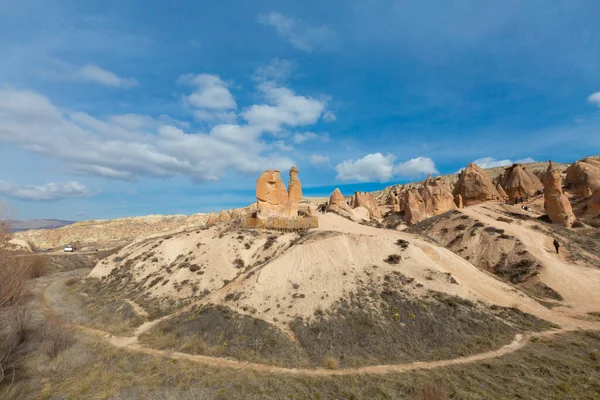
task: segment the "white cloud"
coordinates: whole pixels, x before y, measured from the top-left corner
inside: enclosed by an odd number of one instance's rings
[[[312,132],[305,132],[303,133],[298,133],[294,134],[294,138],[293,139],[295,143],[300,144],[301,144],[308,141],[317,139],[319,137],[316,133]]]
[[[83,80],[113,87],[128,88],[133,87],[138,85],[138,82],[133,78],[122,78],[111,72],[94,65],[85,65],[76,72],[76,77]]]
[[[395,156],[391,155],[384,156],[380,153],[376,153],[367,155],[358,160],[347,160],[335,166],[337,173],[336,179],[343,180],[354,180],[363,182],[372,181],[380,181],[382,182],[389,181],[393,175]]]
[[[276,58],[271,60],[268,65],[258,67],[253,77],[257,81],[262,83],[267,82],[278,83],[282,83],[286,81],[295,67],[296,67],[296,63],[293,61]]]
[[[90,196],[90,191],[84,186],[77,182],[55,183],[49,183],[41,186],[33,185],[20,185],[9,182],[0,181],[0,194],[16,199],[28,201],[54,201],[64,199],[64,198]]]
[[[337,173],[336,179],[343,180],[354,180],[363,182],[374,181],[386,182],[391,180],[394,176],[403,177],[416,177],[424,175],[438,173],[436,169],[435,164],[430,158],[422,157],[417,157],[396,165],[394,164],[396,157],[390,154],[386,156],[380,153],[373,153],[355,161],[351,160],[347,160],[335,166]]]
[[[273,27],[279,35],[291,42],[292,45],[298,49],[309,53],[318,47],[327,47],[336,39],[336,35],[331,28],[324,26],[312,26],[298,19],[294,18],[288,17],[278,12],[273,12],[259,17],[259,22],[264,25]]]
[[[409,160],[405,162],[398,164],[394,169],[394,176],[411,177],[416,177],[429,174],[439,174],[432,159],[425,157],[418,157]]]
[[[312,164],[321,164],[328,163],[330,160],[331,159],[327,156],[316,154],[310,154],[308,158],[309,162]]]
[[[278,140],[273,143],[273,145],[274,147],[282,151],[290,151],[294,150],[294,147],[285,143],[283,140]]]
[[[599,108],[600,106],[600,92],[595,92],[597,93],[594,93],[588,97],[588,101],[593,104],[596,104]]]
[[[509,166],[516,163],[522,164],[536,162],[533,158],[529,157],[524,158],[515,160],[514,161],[509,159],[497,160],[491,157],[484,157],[486,158],[481,158],[473,161],[473,163],[484,169],[489,168],[500,167],[505,166]]]
[[[288,168],[295,163],[289,157],[271,153],[273,149],[286,149],[285,143],[270,144],[262,139],[263,135],[276,133],[284,125],[301,127],[317,122],[325,105],[321,101],[297,95],[288,88],[269,86],[258,88],[270,104],[250,106],[245,112],[247,124],[220,124],[205,132],[184,132],[185,124],[171,122],[170,118],[163,116],[158,120],[143,115],[129,114],[99,119],[85,113],[62,109],[56,106],[47,98],[35,92],[0,88],[0,142],[12,143],[31,151],[61,160],[66,163],[77,173],[133,182],[141,176],[161,177],[184,176],[199,182],[219,179],[231,170],[247,173],[258,173],[267,167],[283,169]],[[222,107],[228,106],[226,102],[221,102]]]
[[[303,96],[297,95],[290,89],[283,87],[278,87],[271,83],[261,83],[256,88],[262,93],[269,104],[253,105],[242,112],[241,116],[251,125],[258,127],[262,130],[272,133],[276,133],[280,131],[283,126],[294,127],[316,124],[326,106],[326,101]]]
[[[332,122],[336,121],[337,118],[335,114],[331,111],[326,111],[323,116],[323,120],[326,122]]]
[[[229,89],[229,85],[222,80],[219,76],[206,74],[193,75],[189,74],[181,76],[178,82],[194,87],[195,91],[191,94],[184,97],[184,103],[193,109],[195,118],[200,121],[213,122],[215,123],[222,122],[232,123],[236,121],[237,115],[235,111],[238,105]]]
[[[196,91],[190,95],[185,97],[186,101],[193,107],[200,109],[217,110],[228,110],[237,109],[237,104],[228,88],[228,86],[219,76],[207,74],[200,74],[196,76],[187,74],[181,77],[179,81],[195,87]]]

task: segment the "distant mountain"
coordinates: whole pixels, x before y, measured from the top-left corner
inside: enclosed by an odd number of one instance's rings
[[[59,228],[73,223],[76,221],[70,221],[54,219],[34,219],[32,220],[27,220],[23,221],[17,220],[8,220],[8,224],[10,232],[26,231],[31,230],[50,229]]]

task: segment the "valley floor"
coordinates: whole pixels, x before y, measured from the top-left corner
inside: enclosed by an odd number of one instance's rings
[[[36,280],[35,299],[31,300],[31,321],[24,342],[10,358],[12,368],[4,371],[4,379],[0,379],[0,399],[381,399],[599,399],[600,392],[600,268],[573,262],[567,254],[553,255],[549,234],[532,228],[533,221],[498,220],[504,209],[483,205],[461,210],[463,215],[501,229],[504,235],[515,237],[544,266],[539,278],[563,297],[548,307],[491,274],[476,268],[466,260],[426,239],[405,233],[360,225],[335,215],[326,215],[320,221],[319,231],[372,236],[380,240],[410,239],[413,259],[429,262],[443,274],[449,274],[457,283],[448,286],[457,293],[474,301],[481,299],[536,316],[531,331],[515,333],[511,343],[488,350],[445,358],[351,366],[340,365],[334,360],[321,366],[285,366],[200,354],[193,349],[185,352],[148,345],[145,335],[190,310],[197,304],[189,304],[175,313],[164,316],[130,298],[112,298],[92,308],[78,285],[94,266],[75,263],[65,255],[69,268],[55,268],[51,274]],[[586,252],[586,258],[595,260],[594,252]],[[60,264],[60,255],[52,262]],[[240,284],[234,279],[230,285]]]

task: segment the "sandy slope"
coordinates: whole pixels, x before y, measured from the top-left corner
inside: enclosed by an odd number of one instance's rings
[[[542,280],[565,296],[569,308],[548,309],[508,284],[500,281],[493,275],[477,268],[459,256],[412,234],[362,225],[330,213],[319,216],[319,226],[314,235],[302,240],[295,234],[279,235],[269,251],[262,249],[270,233],[262,233],[252,238],[235,230],[221,234],[225,225],[217,226],[194,233],[183,233],[168,239],[145,240],[126,247],[119,254],[125,259],[118,262],[103,260],[91,271],[90,277],[104,277],[128,260],[134,260],[132,270],[136,281],[151,295],[160,298],[185,298],[193,304],[224,304],[239,313],[262,319],[287,331],[289,321],[299,316],[310,318],[319,309],[325,310],[337,301],[362,288],[382,286],[386,276],[397,271],[423,285],[419,288],[412,287],[409,294],[417,298],[425,296],[430,289],[477,302],[481,301],[506,307],[515,307],[544,319],[569,327],[587,327],[589,322],[568,317],[600,310],[600,300],[596,294],[599,275],[597,271],[568,265],[545,250],[549,239],[524,227],[502,223],[483,214],[488,211],[476,205],[464,212],[504,229],[530,245],[532,254],[542,260],[545,267]],[[183,259],[181,254],[203,268],[200,272],[192,272],[187,268],[172,267]],[[382,260],[388,255],[398,253],[402,258],[398,265],[389,265]],[[239,258],[251,269],[247,272],[234,267],[234,260]],[[407,240],[411,245],[401,252],[395,241],[399,239]],[[190,284],[207,293],[204,298],[196,298]],[[158,321],[151,321],[138,329],[138,333],[144,332]],[[159,276],[164,276],[162,283],[151,286],[149,282]],[[152,262],[142,256],[149,254],[160,261]],[[457,284],[451,282],[447,276],[452,276]],[[247,249],[244,243],[252,243]]]
[[[557,311],[569,316],[582,315],[588,312],[600,310],[600,270],[578,266],[570,263],[561,255],[556,254],[552,243],[553,238],[531,228],[531,223],[516,224],[497,221],[497,217],[502,214],[494,212],[494,205],[487,204],[466,208],[460,211],[466,214],[502,229],[521,240],[525,246],[538,260],[543,267],[539,276],[541,281],[558,291],[564,298],[568,308],[564,307]]]

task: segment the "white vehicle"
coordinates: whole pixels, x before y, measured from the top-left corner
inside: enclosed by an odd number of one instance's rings
[[[64,252],[73,252],[74,250],[74,249],[71,245],[67,245],[66,247],[65,245]]]

